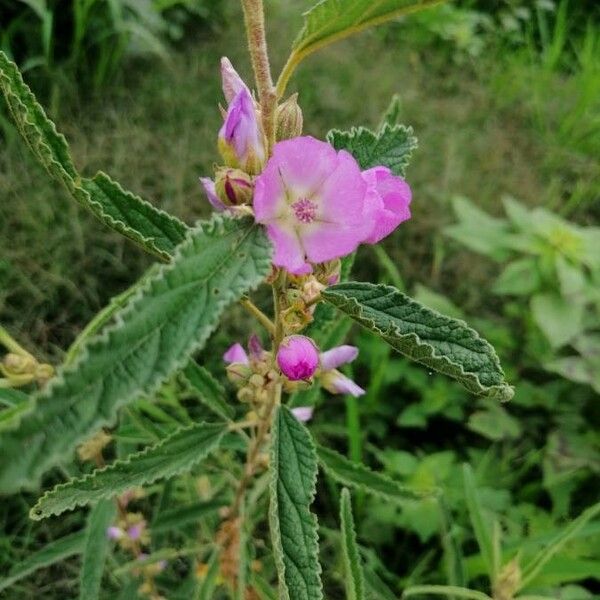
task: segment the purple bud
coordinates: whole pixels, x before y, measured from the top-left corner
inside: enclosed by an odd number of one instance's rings
[[[125,535],[123,530],[120,528],[115,526],[111,526],[107,528],[106,534],[109,539],[113,540],[117,540],[121,538]]]
[[[223,356],[223,360],[228,364],[235,363],[241,363],[245,365],[249,363],[248,355],[244,349],[239,343],[235,343],[227,350]]]
[[[325,352],[321,353],[320,358],[323,371],[327,371],[335,369],[344,364],[352,362],[358,356],[358,348],[348,345],[343,345],[332,348]]]
[[[307,422],[312,418],[314,410],[313,407],[306,406],[304,407],[299,407],[291,409],[292,414],[301,422]]]
[[[127,536],[132,540],[138,540],[141,536],[144,530],[145,526],[145,522],[140,522],[140,523],[133,525],[127,529]]]
[[[316,371],[319,365],[319,354],[316,346],[310,338],[299,335],[293,335],[284,339],[281,344],[277,354],[277,362],[283,374],[291,381],[306,380],[311,378]]]
[[[219,149],[224,160],[227,165],[235,168],[239,168],[251,174],[255,174],[261,171],[266,156],[265,151],[264,136],[258,120],[253,100],[247,89],[242,89],[235,97],[229,106],[224,123],[219,133],[218,141]]]
[[[248,90],[246,85],[237,72],[230,61],[227,57],[222,57],[221,62],[221,71],[223,92],[228,104],[232,102],[242,89]]]
[[[252,334],[249,338],[248,345],[249,352],[252,359],[256,360],[260,360],[264,352],[261,342],[259,338],[256,334]]]
[[[226,209],[226,205],[220,200],[216,192],[215,182],[209,178],[201,177],[200,180],[206,194],[208,200],[213,207],[217,212],[222,212]]]

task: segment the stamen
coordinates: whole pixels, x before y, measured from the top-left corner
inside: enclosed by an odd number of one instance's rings
[[[293,203],[291,206],[297,219],[303,223],[310,223],[314,221],[316,217],[317,205],[311,201],[305,198],[302,198]]]

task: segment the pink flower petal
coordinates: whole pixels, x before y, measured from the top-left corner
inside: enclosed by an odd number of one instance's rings
[[[332,348],[325,352],[321,353],[320,357],[322,370],[325,371],[335,369],[344,364],[354,361],[358,355],[358,348],[350,345],[343,345]]]
[[[277,362],[283,374],[292,381],[306,380],[311,378],[316,371],[319,365],[319,354],[315,344],[310,338],[300,335],[293,335],[283,339],[276,356]]]
[[[292,414],[301,422],[306,422],[312,419],[314,411],[313,407],[306,406],[304,407],[299,407],[291,409]]]
[[[271,224],[267,226],[267,233],[274,246],[273,265],[284,268],[291,273],[296,275],[309,274],[312,270],[311,266],[306,262],[304,250],[296,232],[288,227],[277,224]]]
[[[227,57],[221,57],[221,71],[223,92],[228,104],[232,102],[235,97],[242,89],[246,89],[250,93],[246,85],[237,72]]]
[[[246,365],[249,364],[249,359],[247,354],[241,344],[235,343],[224,353],[223,358],[224,361],[229,364],[234,363],[241,363]]]
[[[329,383],[329,387],[325,388],[333,393],[342,394],[348,394],[357,397],[364,395],[366,393],[364,389],[359,386],[348,377],[337,371],[332,372],[333,377],[330,378]]]
[[[206,194],[208,200],[215,210],[219,212],[223,212],[227,208],[225,204],[220,200],[216,193],[214,180],[205,177],[201,177],[200,180]]]

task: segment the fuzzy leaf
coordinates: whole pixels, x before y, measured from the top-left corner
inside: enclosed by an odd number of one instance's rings
[[[159,479],[169,478],[189,470],[201,461],[218,446],[226,430],[226,426],[222,424],[197,423],[177,430],[156,444],[130,456],[123,460],[118,460],[102,469],[98,469],[83,477],[60,484],[42,496],[31,510],[30,517],[37,520],[103,499],[116,496],[133,487],[147,485]]]
[[[273,550],[279,578],[279,599],[284,600],[321,600],[323,596],[320,578],[321,569],[318,559],[317,519],[310,511],[316,489],[317,463],[314,444],[308,431],[293,415],[287,407],[281,406],[275,416],[272,434],[270,469],[271,473],[269,515]]]
[[[472,393],[496,398],[503,401],[511,400],[514,389],[507,384],[497,356],[492,346],[462,321],[445,316],[424,306],[392,287],[367,283],[350,282],[333,286],[322,292],[322,297],[370,331],[378,335],[398,351],[410,358],[457,380]]]
[[[75,199],[93,213],[106,225],[128,237],[148,251],[163,259],[168,259],[177,244],[183,240],[188,226],[131,193],[125,191],[101,171],[90,179],[81,177],[74,165],[65,136],[59,133],[23,79],[16,65],[0,50],[0,87],[19,131],[38,160],[45,168],[53,179],[63,184]]]
[[[354,128],[346,132],[332,129],[327,135],[327,140],[338,150],[345,150],[354,156],[362,169],[368,169],[380,165],[388,167],[394,174],[404,176],[406,168],[410,161],[412,153],[418,146],[417,138],[413,134],[412,128],[401,125],[390,126],[386,122],[379,132],[375,133],[364,127]]]
[[[356,535],[352,510],[350,493],[346,487],[341,492],[340,509],[340,514],[343,554],[344,558],[346,595],[347,600],[365,600],[364,578],[361,560],[356,539]]]
[[[232,407],[227,402],[227,397],[226,392],[222,385],[213,377],[211,373],[192,360],[188,364],[183,372],[183,376],[188,386],[208,408],[218,416],[224,420],[230,420],[234,414]]]
[[[83,531],[71,534],[57,540],[51,542],[39,550],[27,556],[26,560],[14,566],[6,576],[0,580],[0,592],[39,569],[52,565],[65,559],[82,552],[85,544],[85,533]]]
[[[85,543],[80,574],[80,600],[97,600],[100,594],[102,577],[106,559],[109,551],[110,541],[107,535],[107,529],[113,521],[116,513],[116,506],[114,502],[109,500],[102,500],[91,509],[87,522]]]
[[[317,446],[317,454],[319,462],[327,474],[343,485],[355,488],[388,500],[399,503],[406,500],[420,500],[439,494],[438,489],[419,489],[401,484],[384,475],[371,470],[363,464],[353,462],[335,451],[321,446]]]
[[[0,436],[0,490],[10,492],[21,486],[33,486],[46,469],[67,458],[77,444],[103,426],[114,422],[118,408],[144,395],[150,395],[173,373],[186,363],[190,354],[203,346],[227,306],[261,282],[270,270],[270,246],[262,230],[249,219],[236,219],[216,214],[210,222],[200,224],[192,230],[170,264],[162,265],[140,290],[115,315],[115,323],[87,341],[74,363],[59,370],[59,375],[38,394],[35,409],[23,416],[19,428]]]
[[[293,45],[292,58],[297,62],[314,51],[335,41],[372,26],[380,24],[399,16],[439,4],[442,0],[322,0],[305,13],[304,26]]]

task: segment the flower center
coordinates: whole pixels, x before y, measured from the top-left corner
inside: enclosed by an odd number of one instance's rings
[[[311,201],[305,198],[301,198],[292,204],[291,206],[297,219],[303,223],[310,223],[314,221],[316,217],[317,205]]]

